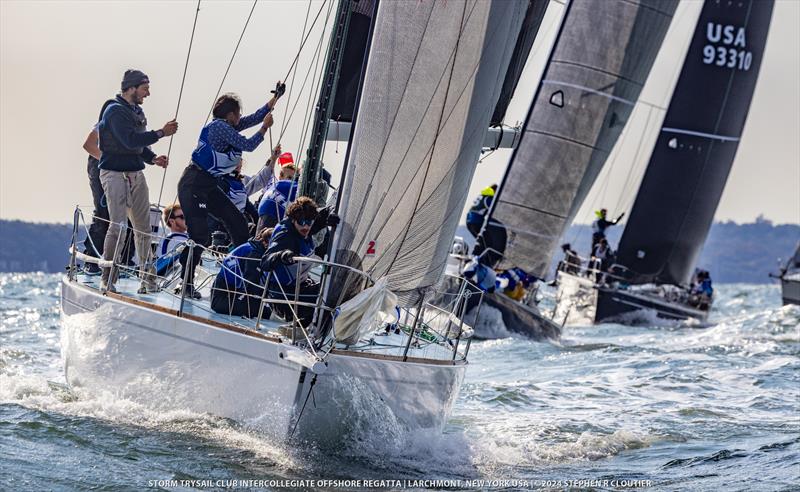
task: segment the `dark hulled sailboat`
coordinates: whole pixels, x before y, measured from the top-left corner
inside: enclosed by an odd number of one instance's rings
[[[596,286],[595,322],[640,310],[654,310],[659,317],[670,319],[706,319],[710,303],[690,292],[692,273],[708,232],[733,162],[753,95],[763,55],[773,7],[773,0],[745,0],[733,2],[705,1],[671,101],[619,245],[616,262],[606,283]]]
[[[793,255],[780,270],[779,274],[776,275],[770,274],[771,277],[779,279],[781,283],[783,305],[787,305],[791,304],[800,305],[800,244],[799,242]]]
[[[572,0],[566,5],[560,28],[523,125],[519,142],[513,153],[484,224],[499,222],[505,227],[508,239],[499,268],[520,268],[530,275],[540,278],[547,277],[553,254],[565,229],[571,222],[617,141],[639,96],[669,26],[677,4],[676,0],[611,0],[600,3],[588,0]],[[485,295],[483,303],[501,311],[506,328],[536,338],[544,338],[560,332],[560,327],[551,319],[540,314],[534,303],[535,289],[533,285],[520,303],[501,293]]]

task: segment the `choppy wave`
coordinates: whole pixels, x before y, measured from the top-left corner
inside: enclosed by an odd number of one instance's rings
[[[57,276],[0,274],[0,454],[11,458],[0,461],[0,489],[66,488],[105,487],[145,488],[147,479],[181,478],[339,478],[514,479],[545,480],[618,478],[647,479],[666,489],[747,489],[787,490],[797,486],[800,446],[800,306],[781,307],[775,286],[718,286],[719,296],[708,326],[673,324],[636,327],[610,323],[596,326],[567,326],[560,343],[537,343],[515,336],[472,343],[468,373],[450,420],[441,435],[408,432],[355,387],[344,397],[356,400],[353,430],[339,446],[318,448],[301,441],[277,442],[246,430],[236,422],[187,411],[164,411],[108,393],[93,394],[67,386],[61,356],[61,343],[89,343],[84,339],[61,340]]]

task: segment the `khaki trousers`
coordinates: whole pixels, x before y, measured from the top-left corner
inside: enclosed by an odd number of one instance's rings
[[[150,231],[149,210],[150,206],[149,191],[143,171],[127,172],[113,171],[100,169],[100,179],[106,198],[110,223],[104,242],[104,259],[118,261],[124,244],[120,244],[119,251],[115,251],[121,230],[120,224],[126,224],[128,218],[133,225],[136,251],[139,261],[139,266],[145,273],[148,269],[151,255],[151,238],[147,235]],[[103,269],[103,280],[107,280],[111,269]]]

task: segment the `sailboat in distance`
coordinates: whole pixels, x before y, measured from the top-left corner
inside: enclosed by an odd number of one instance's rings
[[[615,262],[607,272],[591,272],[590,278],[559,271],[559,312],[574,319],[638,321],[641,310],[653,312],[660,318],[679,320],[691,318],[706,320],[713,299],[707,290],[702,293],[692,273],[706,238],[734,159],[755,88],[768,34],[773,5],[773,0],[745,0],[732,2],[705,0],[677,84],[620,242]]]
[[[558,32],[523,125],[518,143],[513,152],[502,181],[484,218],[474,254],[478,256],[479,268],[505,270],[513,269],[528,278],[543,279],[548,277],[552,257],[566,228],[570,224],[617,141],[641,92],[671,21],[677,4],[677,0],[610,0],[599,2],[588,0],[572,0],[566,4]],[[507,329],[538,339],[555,338],[560,334],[560,327],[551,318],[540,313],[536,305],[536,285],[535,281],[528,284],[520,301],[496,290],[484,296],[484,311],[499,310]],[[466,265],[470,272],[474,265]]]
[[[181,409],[231,418],[245,427],[284,439],[296,434],[309,440],[337,445],[351,435],[370,437],[370,426],[390,421],[399,429],[440,431],[450,414],[465,375],[471,330],[462,322],[464,292],[446,305],[430,305],[446,262],[449,247],[479,155],[481,143],[496,104],[527,5],[525,1],[454,0],[431,2],[342,0],[334,17],[326,65],[317,104],[301,189],[304,194],[321,198],[322,151],[333,108],[351,18],[355,29],[368,26],[356,74],[349,74],[342,80],[358,81],[349,114],[354,125],[337,200],[341,224],[332,233],[328,260],[297,256],[298,274],[321,280],[324,292],[312,302],[291,291],[276,296],[266,278],[257,319],[221,314],[210,310],[208,282],[221,269],[218,256],[205,249],[195,284],[205,299],[193,300],[183,288],[177,296],[171,292],[177,278],[162,278],[162,291],[140,295],[134,279],[120,279],[114,293],[101,289],[97,279],[78,271],[77,260],[99,262],[76,251],[82,212],[75,210],[71,267],[62,282],[63,356],[69,385],[107,393],[166,410]],[[294,314],[286,323],[261,317],[266,304],[283,304]],[[297,311],[314,309],[313,322],[306,325]],[[100,260],[101,266],[117,270],[125,267]]]
[[[798,242],[793,255],[789,259],[780,269],[779,274],[770,274],[770,277],[779,279],[781,281],[782,297],[782,301],[784,305],[794,304],[800,306],[800,242]]]

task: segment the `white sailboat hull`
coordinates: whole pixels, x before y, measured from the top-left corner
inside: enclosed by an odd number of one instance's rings
[[[185,410],[229,418],[250,429],[281,439],[291,436],[297,421],[297,436],[320,442],[336,442],[348,433],[363,429],[372,422],[382,425],[388,417],[401,430],[429,429],[440,431],[449,415],[465,373],[466,364],[438,361],[428,364],[334,350],[326,359],[327,366],[316,375],[303,357],[304,352],[284,340],[177,316],[118,296],[104,296],[98,290],[65,279],[62,283],[62,352],[68,384],[94,392],[105,392],[161,410]],[[313,398],[307,397],[313,381]]]

